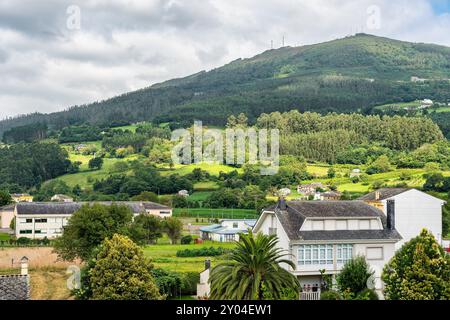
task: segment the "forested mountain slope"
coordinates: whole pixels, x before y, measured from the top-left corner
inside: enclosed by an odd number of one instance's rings
[[[69,125],[87,123],[100,125],[149,120],[179,122],[190,126],[193,119],[202,120],[209,124],[224,124],[228,115],[245,112],[252,122],[262,113],[292,110],[326,112],[369,112],[372,107],[380,104],[428,98],[444,102],[450,98],[450,48],[437,45],[410,43],[363,34],[314,45],[295,47],[286,47],[267,51],[249,59],[239,59],[219,68],[206,72],[201,72],[185,78],[172,80],[110,99],[83,106],[72,107],[65,111],[49,114],[32,114],[0,122],[0,134],[13,127],[34,123],[46,124],[49,129],[60,129]],[[431,81],[411,81],[411,76]]]

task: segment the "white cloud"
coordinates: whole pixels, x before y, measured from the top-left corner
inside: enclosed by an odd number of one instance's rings
[[[70,106],[99,100],[176,77],[186,76],[202,70],[217,67],[237,58],[249,57],[270,48],[271,39],[278,48],[284,34],[287,45],[300,45],[322,42],[360,31],[414,42],[428,42],[450,45],[450,14],[437,15],[427,0],[400,1],[378,0],[207,0],[141,0],[93,0],[77,1],[59,0],[25,1],[0,0],[0,118],[34,111],[49,112],[63,109]],[[67,10],[68,5],[78,5],[81,10],[81,30],[75,31],[66,28]],[[373,4],[380,8],[381,22],[379,30],[367,30],[367,8]]]

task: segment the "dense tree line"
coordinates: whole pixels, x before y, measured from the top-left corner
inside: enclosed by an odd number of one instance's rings
[[[112,175],[105,179],[94,182],[93,190],[97,192],[108,195],[117,195],[121,194],[129,197],[136,196],[146,191],[150,191],[159,194],[171,194],[176,193],[181,190],[193,190],[193,185],[192,181],[184,177],[178,175],[162,176],[155,167],[148,165],[137,163],[134,162],[131,175],[119,174]]]
[[[96,141],[102,139],[102,129],[96,126],[84,125],[79,126],[72,126],[66,127],[62,129],[58,139],[59,143],[81,142],[90,141]]]
[[[10,144],[17,143],[21,142],[28,143],[44,139],[47,137],[47,125],[42,123],[37,123],[13,128],[7,131],[3,135],[3,142]]]
[[[390,150],[399,151],[412,151],[426,144],[438,142],[444,139],[443,135],[438,126],[429,119],[392,116],[366,116],[359,114],[337,114],[333,113],[325,115],[307,112],[301,113],[295,110],[284,113],[275,112],[270,114],[263,114],[257,119],[256,124],[258,128],[272,129],[276,128],[280,130],[281,134],[280,148],[282,154],[301,156],[309,160],[333,163],[348,161],[365,163],[370,154],[377,150],[384,153]]]
[[[53,143],[36,143],[27,144],[16,144],[8,147],[0,148],[0,178],[1,183],[5,185],[16,186],[26,189],[40,184],[46,181],[62,175],[66,173],[71,169],[72,165],[68,157],[68,153],[58,145]]]

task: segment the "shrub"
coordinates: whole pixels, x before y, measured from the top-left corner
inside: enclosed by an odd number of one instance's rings
[[[205,248],[195,249],[189,249],[181,250],[177,251],[176,256],[179,257],[201,257],[216,256],[220,256],[230,251],[220,247],[218,248],[212,247],[208,248],[204,247]]]
[[[197,285],[200,281],[200,274],[197,272],[184,272],[186,273],[181,273],[181,294],[184,295],[196,295],[197,289]]]
[[[181,244],[186,245],[190,244],[193,240],[192,236],[190,235],[188,235],[181,238]]]
[[[17,239],[17,244],[20,245],[30,245],[32,242],[32,240],[28,238],[24,237],[21,237]]]
[[[342,298],[339,292],[333,290],[329,290],[327,291],[323,291],[320,296],[320,300],[342,300]]]
[[[356,294],[367,288],[368,281],[370,277],[375,273],[369,269],[371,268],[363,256],[358,256],[348,261],[344,266],[340,273],[337,277],[337,282],[339,289],[343,292],[347,290],[352,294]]]
[[[363,290],[356,295],[355,300],[379,300],[378,294],[372,289],[367,288]]]

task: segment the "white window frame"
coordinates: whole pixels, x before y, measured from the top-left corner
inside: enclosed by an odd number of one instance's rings
[[[337,264],[343,265],[344,264],[353,258],[353,244],[337,244],[336,249],[336,258]]]
[[[298,249],[298,254],[297,259],[298,265],[304,266],[313,265],[333,265],[334,257],[333,245],[329,244],[322,244],[318,245],[300,245]]]

